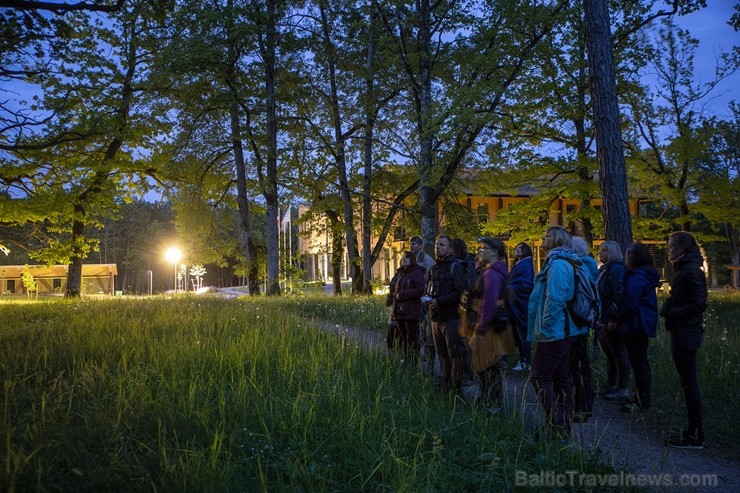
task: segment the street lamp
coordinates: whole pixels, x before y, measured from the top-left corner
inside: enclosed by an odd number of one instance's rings
[[[165,253],[166,258],[168,261],[173,263],[174,267],[174,280],[173,284],[175,294],[177,291],[177,274],[178,262],[182,255],[182,253],[179,248],[175,247],[170,247]]]

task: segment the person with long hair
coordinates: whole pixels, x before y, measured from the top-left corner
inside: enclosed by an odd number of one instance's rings
[[[588,327],[578,328],[567,308],[567,302],[573,297],[575,290],[574,268],[571,262],[577,265],[581,263],[574,251],[572,238],[565,228],[558,226],[551,226],[547,230],[542,242],[542,248],[547,254],[542,268],[535,277],[534,286],[528,308],[528,339],[538,344],[532,361],[531,382],[545,411],[549,429],[563,439],[570,436],[573,412],[573,386],[570,373],[570,360],[571,350],[576,336],[588,331]]]
[[[503,330],[495,325],[497,311],[503,307],[503,299],[504,287],[508,274],[506,259],[505,246],[500,240],[489,238],[479,238],[480,246],[477,257],[480,268],[479,280],[475,283],[480,286],[480,306],[473,336],[470,342],[472,353],[472,364],[478,378],[482,396],[482,401],[491,413],[498,413],[502,407],[503,397],[503,379],[499,359],[513,349],[513,337],[509,337],[511,347],[503,350],[497,331]],[[503,329],[511,331],[510,326]]]
[[[628,357],[633,371],[636,390],[635,402],[623,404],[622,410],[626,412],[635,412],[650,409],[652,405],[651,394],[652,371],[648,357],[648,349],[649,339],[656,337],[658,314],[656,289],[659,285],[659,274],[654,265],[653,259],[646,245],[637,243],[629,246],[625,253],[625,265],[627,270],[624,283],[624,297],[617,316],[618,329],[623,335]]]
[[[398,333],[399,344],[404,360],[414,367],[418,359],[419,349],[419,336],[418,331],[421,312],[421,303],[420,299],[424,292],[424,268],[417,264],[416,256],[412,251],[408,251],[403,254],[400,266],[397,273],[392,310],[392,317],[398,324],[397,335]]]
[[[515,246],[515,263],[509,274],[509,293],[506,302],[511,310],[514,319],[516,342],[519,352],[519,360],[512,370],[516,372],[526,372],[530,370],[531,364],[531,343],[527,337],[527,326],[528,304],[533,287],[534,275],[532,248],[526,243],[522,242]]]
[[[681,231],[670,235],[667,245],[667,253],[676,273],[671,283],[671,293],[662,306],[660,314],[665,318],[665,326],[670,336],[672,357],[678,374],[684,397],[688,418],[688,426],[677,435],[669,438],[667,445],[676,448],[703,449],[705,440],[702,415],[702,403],[697,374],[697,354],[703,338],[703,314],[707,307],[707,283],[703,267],[703,260],[697,240],[689,233]]]
[[[593,381],[592,370],[588,353],[589,345],[588,332],[575,336],[571,351],[570,370],[574,388],[574,413],[573,420],[580,423],[587,422],[592,415],[593,397]],[[583,272],[595,283],[598,277],[598,266],[595,259],[589,253],[588,243],[581,237],[573,237],[574,251],[582,263]]]
[[[606,400],[627,400],[629,396],[629,379],[631,369],[624,342],[624,337],[617,327],[617,317],[624,293],[624,279],[626,271],[623,261],[623,252],[621,247],[616,241],[605,241],[599,247],[599,258],[602,264],[597,281],[600,304],[600,309],[597,333],[597,337],[605,355],[606,365],[606,381],[598,395]]]

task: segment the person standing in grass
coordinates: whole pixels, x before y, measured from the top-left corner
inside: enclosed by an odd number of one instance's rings
[[[417,264],[415,253],[408,251],[403,254],[401,265],[396,275],[397,279],[394,291],[392,317],[398,324],[398,333],[399,345],[405,362],[412,366],[416,365],[419,349],[419,336],[418,332],[421,309],[421,303],[420,299],[424,292],[425,285],[423,268]]]
[[[422,303],[418,330],[421,349],[422,371],[429,376],[433,376],[436,354],[432,332],[431,323],[427,309],[428,305]],[[422,237],[415,235],[410,238],[410,249],[416,256],[417,264],[424,269],[424,278],[425,284],[428,283],[430,272],[435,263],[433,256],[426,253],[423,249],[424,243]]]
[[[705,273],[702,267],[703,261],[699,246],[693,236],[689,233],[681,231],[670,235],[667,245],[667,253],[676,273],[671,283],[671,293],[662,306],[660,314],[665,318],[665,326],[670,336],[672,357],[677,370],[685,401],[688,418],[688,427],[677,436],[669,438],[667,445],[678,448],[703,449],[705,440],[702,415],[702,403],[697,374],[697,354],[703,338],[703,314],[707,307],[707,285]]]
[[[499,338],[498,332],[502,330],[494,324],[497,312],[503,305],[504,286],[508,275],[506,260],[505,245],[499,240],[488,238],[479,238],[480,246],[477,257],[480,268],[479,280],[475,282],[480,288],[480,306],[473,336],[470,342],[472,353],[473,368],[478,377],[482,396],[482,401],[491,413],[498,413],[502,407],[503,389],[503,379],[499,361],[503,355],[513,351],[513,337],[509,337],[511,348],[502,349],[502,345],[495,339]],[[512,330],[504,326],[504,330]]]
[[[600,304],[599,322],[596,333],[605,355],[607,373],[605,385],[598,394],[606,400],[627,400],[629,396],[629,378],[631,369],[624,342],[624,337],[617,327],[617,315],[624,291],[624,279],[626,271],[623,262],[623,254],[621,246],[616,241],[606,241],[601,244],[599,251],[599,258],[602,264],[597,281]]]
[[[509,275],[509,287],[507,303],[512,313],[515,330],[516,341],[519,351],[519,361],[512,370],[516,372],[528,372],[531,365],[531,344],[527,337],[527,327],[528,305],[533,286],[534,276],[532,250],[528,244],[523,242],[516,245],[515,250],[515,263]]]
[[[646,245],[637,243],[629,246],[625,254],[626,275],[625,276],[623,301],[618,313],[618,329],[623,335],[628,357],[633,371],[636,389],[636,398],[634,402],[624,404],[622,410],[629,413],[651,409],[651,386],[652,374],[648,356],[648,348],[649,338],[655,338],[657,329],[658,311],[656,289],[659,285],[659,274],[654,265],[653,259]]]
[[[532,362],[531,381],[538,398],[545,409],[548,425],[562,437],[570,436],[573,411],[573,388],[570,372],[570,358],[575,336],[586,332],[589,328],[579,329],[567,310],[567,302],[574,296],[574,270],[570,261],[581,263],[574,251],[572,237],[563,227],[553,226],[548,228],[542,242],[542,248],[547,254],[542,268],[535,277],[533,289],[528,308],[528,339],[537,344]]]
[[[586,422],[592,416],[593,394],[593,382],[592,371],[588,354],[589,346],[588,331],[574,337],[574,343],[571,352],[570,368],[571,376],[574,386],[574,422]],[[596,283],[598,276],[598,266],[595,259],[590,255],[588,245],[582,237],[573,237],[574,251],[582,263],[583,270],[592,282]]]
[[[441,364],[443,375],[442,385],[449,385],[453,390],[460,391],[463,378],[466,373],[466,345],[458,331],[459,318],[458,309],[461,295],[466,288],[466,273],[453,254],[451,237],[442,234],[436,241],[436,262],[431,271],[427,291],[428,297],[421,300],[428,303],[435,348]]]

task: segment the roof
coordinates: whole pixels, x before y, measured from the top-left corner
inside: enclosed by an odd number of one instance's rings
[[[58,278],[67,276],[68,265],[54,265],[50,266],[42,265],[0,265],[0,271],[5,278],[20,278],[25,268],[28,267],[32,275],[37,278]],[[82,277],[107,277],[111,275],[118,275],[116,264],[82,264]]]

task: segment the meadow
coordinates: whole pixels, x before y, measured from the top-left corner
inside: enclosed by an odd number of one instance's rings
[[[382,297],[338,297],[316,296],[224,299],[213,296],[168,297],[0,302],[0,375],[3,385],[0,395],[0,491],[506,491],[515,490],[515,471],[570,470],[598,473],[614,471],[571,445],[533,438],[519,420],[490,415],[436,389],[393,359],[315,328],[326,321],[372,330],[385,330],[386,312]],[[735,328],[740,315],[740,298],[727,296],[712,298],[700,375],[707,405],[708,438],[732,445],[730,429],[737,420],[738,349],[739,337]],[[679,405],[678,387],[669,357],[666,364],[654,362],[656,400]],[[668,355],[664,336],[650,349],[657,359]],[[681,424],[684,415],[679,406],[674,418]]]

